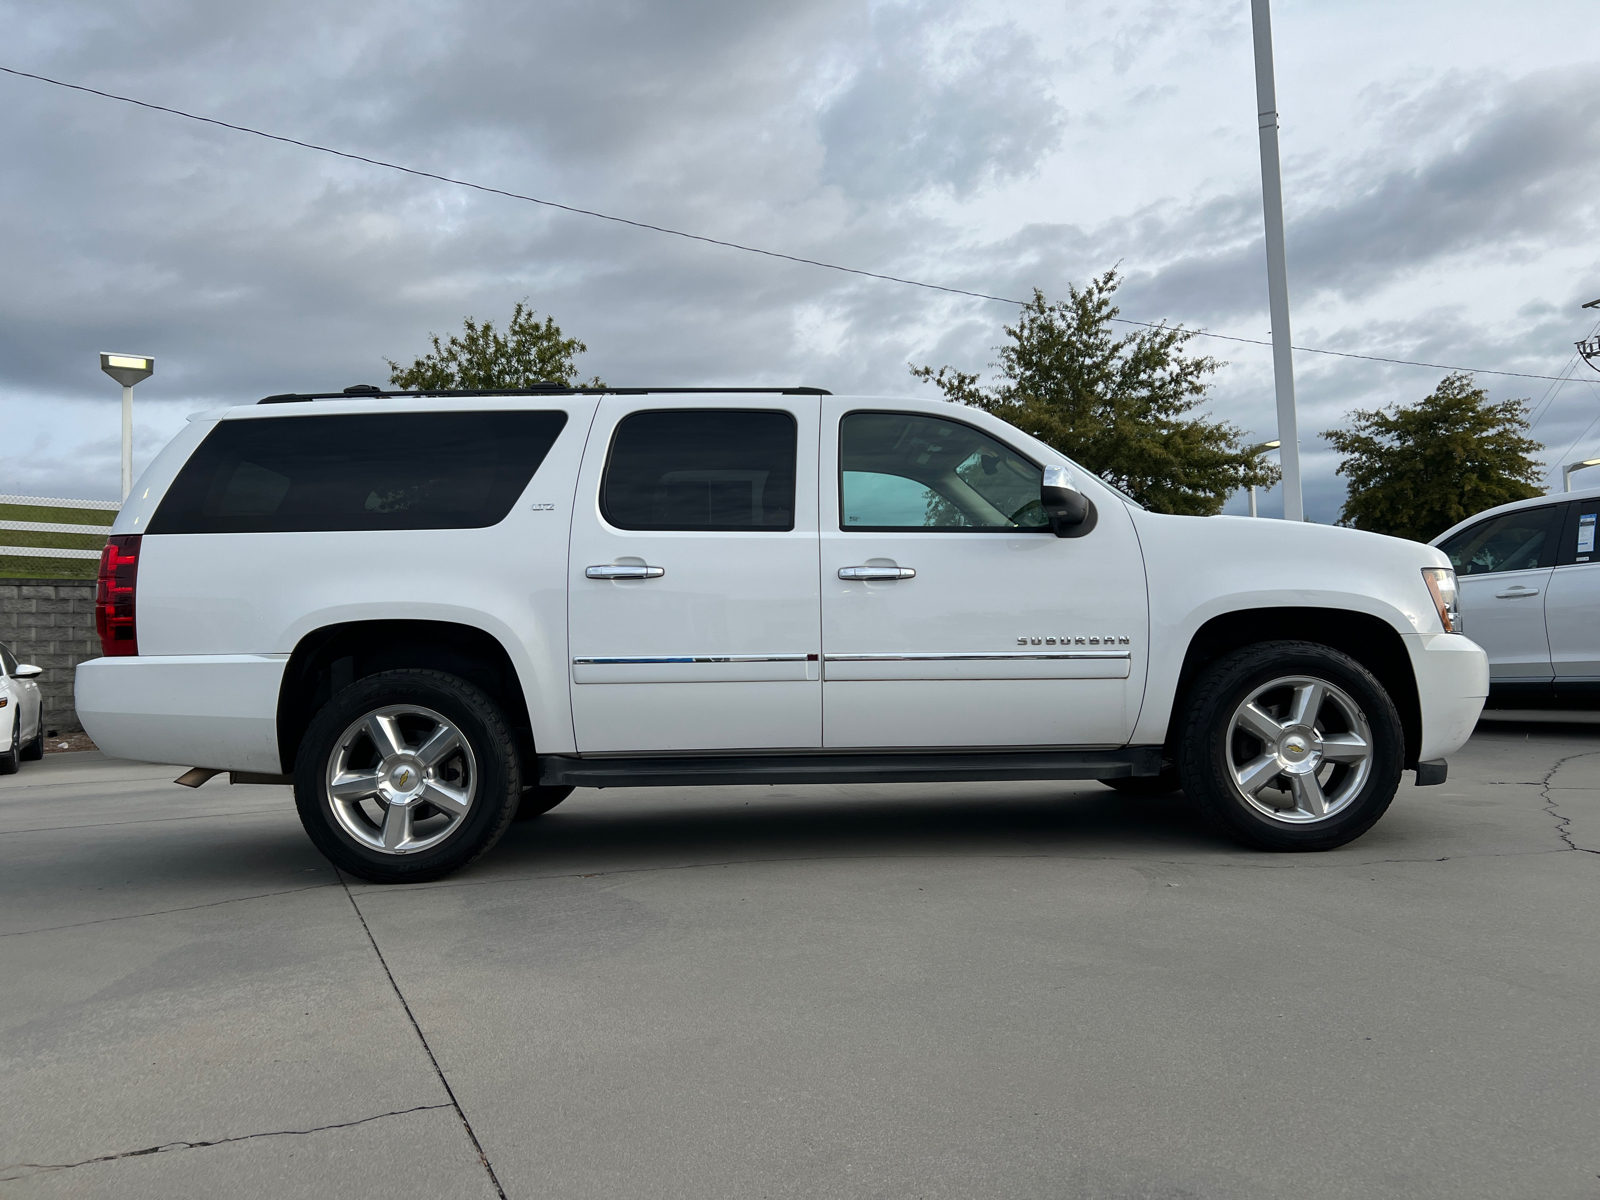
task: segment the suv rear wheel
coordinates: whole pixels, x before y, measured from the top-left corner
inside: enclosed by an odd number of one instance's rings
[[[1397,790],[1405,755],[1404,735],[1394,703],[1377,680],[1354,659],[1330,648],[1308,642],[1273,642],[1240,649],[1210,665],[1196,683],[1178,740],[1178,768],[1185,792],[1231,837],[1257,849],[1297,851],[1333,849],[1362,835],[1383,815]]]
[[[314,717],[299,748],[294,778],[297,808],[306,831],[321,852],[340,869],[376,883],[418,882],[436,879],[471,862],[498,841],[515,815],[522,790],[515,735],[497,705],[482,691],[458,677],[435,671],[406,669],[384,672],[361,680],[338,693]]]

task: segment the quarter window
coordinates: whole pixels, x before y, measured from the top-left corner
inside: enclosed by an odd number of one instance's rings
[[[601,489],[601,508],[607,522],[618,528],[634,530],[736,531],[745,530],[787,531],[794,528],[797,444],[797,423],[788,411],[714,410],[645,411],[627,416],[617,426]]]
[[[1031,531],[1049,529],[1041,504],[1042,469],[994,439],[964,423],[905,413],[868,412],[847,414],[841,422],[841,529],[877,531],[918,530]]]
[[[1440,545],[1451,561],[1458,575],[1477,575],[1551,566],[1555,560],[1555,538],[1551,529],[1556,509],[1551,506],[1509,513],[1464,530]]]
[[[504,519],[535,473],[567,419],[561,411],[341,414],[225,420],[217,425],[183,467],[151,520],[150,534],[394,530],[486,527]]]
[[[18,662],[8,647],[0,643],[0,674],[7,676],[14,676],[18,666]]]

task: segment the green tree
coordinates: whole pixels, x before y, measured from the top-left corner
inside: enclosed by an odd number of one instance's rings
[[[1344,457],[1338,469],[1350,485],[1339,523],[1357,528],[1425,542],[1464,518],[1497,505],[1543,494],[1536,482],[1541,468],[1532,456],[1544,447],[1528,438],[1528,413],[1525,399],[1491,403],[1485,390],[1474,387],[1470,373],[1452,373],[1429,395],[1415,405],[1354,412],[1352,428],[1321,433]]]
[[[405,368],[393,360],[386,360],[391,368],[390,383],[406,390],[462,390],[530,387],[544,382],[575,386],[577,378],[576,356],[587,351],[587,345],[575,338],[566,338],[550,316],[541,325],[534,311],[519,300],[503,335],[488,320],[480,323],[470,316],[465,319],[463,333],[442,342],[438,334],[429,334],[433,349]],[[605,386],[596,376],[586,386]]]
[[[1000,381],[990,388],[979,384],[979,376],[950,368],[912,367],[913,376],[938,386],[949,400],[991,412],[1062,452],[1155,511],[1184,514],[1215,515],[1232,492],[1247,486],[1269,486],[1278,479],[1277,467],[1248,452],[1235,425],[1193,413],[1206,396],[1210,377],[1222,364],[1210,357],[1188,357],[1183,349],[1194,334],[1177,326],[1144,329],[1118,336],[1110,327],[1119,310],[1111,300],[1121,281],[1113,268],[1080,289],[1070,284],[1067,300],[1051,303],[1037,289],[1015,325],[1002,327],[1009,340],[996,348]]]

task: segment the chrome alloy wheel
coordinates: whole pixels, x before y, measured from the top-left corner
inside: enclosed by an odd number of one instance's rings
[[[471,747],[457,727],[439,713],[418,706],[396,705],[380,708],[355,721],[341,734],[327,763],[325,784],[332,811],[343,830],[368,848],[392,854],[411,854],[437,846],[458,828],[471,809],[478,787],[478,770]]]
[[[1374,749],[1366,715],[1349,694],[1325,680],[1301,676],[1276,678],[1257,688],[1235,708],[1227,729],[1227,765],[1232,783],[1243,800],[1256,811],[1276,822],[1297,825],[1319,822],[1344,810],[1360,793],[1372,772]]]

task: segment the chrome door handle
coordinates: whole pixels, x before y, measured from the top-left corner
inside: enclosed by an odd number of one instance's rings
[[[1496,598],[1521,598],[1539,595],[1539,589],[1531,589],[1519,585],[1504,591],[1495,594]]]
[[[632,564],[605,564],[586,567],[585,576],[591,579],[649,579],[662,577],[665,573],[664,567]]]
[[[843,580],[887,580],[908,579],[916,577],[915,569],[903,567],[865,566],[842,567],[838,571],[838,577]]]

